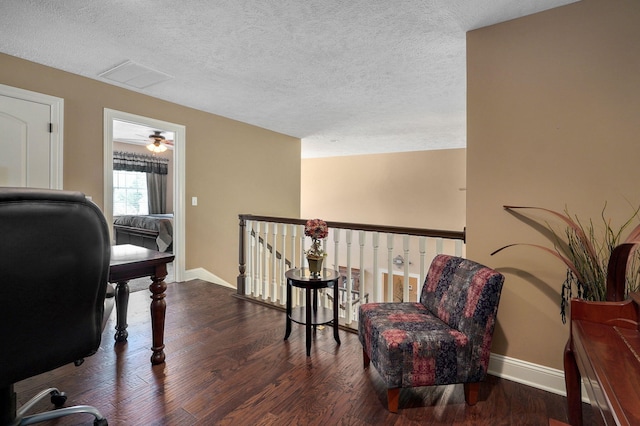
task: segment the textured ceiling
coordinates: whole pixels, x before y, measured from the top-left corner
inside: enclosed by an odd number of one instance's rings
[[[573,0],[205,0],[160,1],[156,0],[0,0],[0,52],[108,83],[100,74],[129,60],[172,76],[167,80],[136,91],[303,139],[302,157],[314,157],[466,147],[465,32],[577,1]]]

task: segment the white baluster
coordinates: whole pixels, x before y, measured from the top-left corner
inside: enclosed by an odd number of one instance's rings
[[[420,262],[420,277],[419,288],[417,289],[418,299],[420,298],[421,290],[426,277],[425,273],[426,269],[426,237],[422,236],[419,240]]]
[[[403,301],[405,302],[409,301],[414,302],[414,300],[410,300],[409,295],[410,280],[409,277],[409,249],[410,235],[403,235],[403,243],[404,265],[404,272],[403,295]]]
[[[339,254],[340,250],[339,249],[341,229],[337,228],[333,228],[335,229],[332,229],[333,238],[334,252],[334,259],[333,266],[335,270],[339,269]]]
[[[278,277],[278,282],[280,290],[278,299],[281,305],[284,305],[286,301],[286,280],[284,274],[287,270],[286,261],[287,256],[286,243],[286,238],[288,226],[287,224],[282,224],[281,229],[282,229],[281,240],[282,252],[282,256],[280,261],[280,265]]]
[[[291,239],[292,255],[291,253],[292,268],[295,268],[299,266],[298,260],[299,258],[298,251],[303,251],[303,247],[299,244],[300,242],[298,235],[299,225],[291,224]],[[297,307],[297,289],[293,287],[292,292],[292,307]]]
[[[291,256],[292,268],[295,268],[297,264],[296,261],[297,258],[296,253],[296,240],[298,227],[295,225],[291,225],[291,250],[292,248]]]
[[[268,287],[267,265],[268,265],[267,258],[268,251],[267,246],[269,227],[269,225],[266,221],[263,225],[263,229],[262,242],[263,240],[262,249],[262,261],[261,275],[262,281],[261,296],[264,301],[267,296]]]
[[[387,267],[388,271],[387,282],[387,293],[385,301],[388,302],[393,302],[393,258],[394,238],[395,234],[387,234],[387,248],[388,252],[387,261],[388,265]]]
[[[253,257],[254,239],[252,235],[252,231],[253,221],[247,220],[245,225],[246,239],[247,244],[245,248],[246,264],[246,269],[245,273],[247,281],[245,285],[245,295],[250,295],[252,292],[253,279],[252,275],[253,267]]]
[[[436,241],[436,254],[442,254],[443,252],[443,239],[441,238],[437,238]]]
[[[379,232],[373,232],[372,238],[373,256],[373,293],[372,298],[374,302],[382,302],[382,283],[380,282],[378,261],[379,243]]]
[[[301,249],[300,258],[300,267],[305,268],[308,266],[306,261],[304,252],[306,248],[305,247],[306,241],[304,233],[304,225],[300,225],[300,245]],[[301,306],[305,304],[303,291],[295,287],[295,293],[297,296],[297,301],[298,299],[297,306]]]
[[[255,221],[254,234],[255,250],[254,257],[254,273],[253,288],[252,292],[254,297],[258,297],[259,293],[259,289],[260,257],[260,245],[259,241],[260,235],[261,222]]]
[[[346,230],[347,257],[347,270],[345,290],[345,318],[346,324],[350,324],[352,320],[351,304],[352,298],[352,264],[351,259],[352,237],[352,232],[354,231],[350,230]],[[339,300],[334,302],[339,303]]]
[[[328,245],[327,241],[328,239],[328,235],[327,238],[321,240],[322,247],[321,248],[324,254],[322,268],[329,268],[328,261]],[[320,306],[324,308],[330,306],[329,301],[327,296],[328,292],[324,289],[321,289],[319,299]],[[336,230],[328,229],[329,233]]]
[[[360,305],[364,303],[365,288],[364,257],[364,249],[366,237],[365,231],[359,231],[359,247],[360,245],[359,254],[359,268],[360,272],[359,277],[359,297]],[[354,318],[358,321],[359,321],[359,318]],[[357,311],[355,311],[354,314],[355,316]]]
[[[304,250],[305,252],[306,248],[305,244],[306,244],[304,232],[304,225],[300,225],[300,245],[301,249],[300,256],[300,262],[299,264],[301,268],[306,267],[307,267],[306,262]]]
[[[270,294],[272,303],[276,303],[277,301],[278,290],[276,282],[276,272],[277,250],[277,241],[278,223],[272,223],[272,241],[271,264],[271,269],[270,273],[271,279],[271,290]]]
[[[339,270],[339,259],[340,249],[339,247],[341,235],[341,229],[337,228],[333,228],[332,231],[333,236],[334,256],[333,269]],[[333,300],[333,303],[338,303],[339,305],[339,300]],[[333,307],[327,303],[327,307]]]

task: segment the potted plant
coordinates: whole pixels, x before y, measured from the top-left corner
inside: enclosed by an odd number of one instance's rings
[[[311,247],[307,250],[305,252],[309,266],[310,273],[317,275],[322,271],[323,258],[327,255],[321,247],[321,240],[328,236],[328,227],[325,221],[318,219],[311,219],[306,222],[304,232],[305,236],[311,237],[312,241]]]
[[[490,255],[494,255],[505,249],[518,245],[525,245],[538,248],[554,256],[563,262],[567,268],[567,274],[562,286],[560,308],[563,324],[566,320],[566,308],[575,291],[578,298],[594,301],[606,301],[606,286],[607,268],[613,249],[621,243],[635,243],[640,242],[640,225],[636,226],[628,235],[625,240],[621,241],[623,231],[629,227],[634,219],[639,217],[640,208],[636,209],[631,217],[616,231],[611,228],[610,221],[605,218],[606,203],[601,215],[604,227],[598,233],[591,219],[586,226],[576,216],[572,217],[565,208],[564,214],[546,208],[517,206],[504,206],[505,209],[513,213],[522,209],[533,209],[542,211],[560,220],[565,224],[564,235],[557,233],[549,223],[545,223],[545,228],[554,245],[553,249],[535,244],[520,243],[510,244],[496,250]],[[640,277],[640,251],[632,250],[627,277],[626,292],[638,290]]]

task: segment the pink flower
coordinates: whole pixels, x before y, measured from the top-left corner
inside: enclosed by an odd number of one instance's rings
[[[320,245],[320,240],[326,238],[328,235],[328,226],[322,219],[309,219],[305,225],[304,234],[312,238],[312,244],[309,250],[304,251],[308,258],[315,259],[320,259],[326,255]]]
[[[328,235],[328,228],[326,222],[320,219],[311,219],[306,222],[305,227],[304,234],[314,239],[325,239]]]

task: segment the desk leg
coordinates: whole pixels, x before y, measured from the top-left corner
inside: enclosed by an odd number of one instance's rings
[[[310,356],[311,342],[311,338],[312,316],[312,298],[311,294],[312,290],[308,288],[305,289],[306,299],[306,304],[305,308],[306,314],[306,322],[305,326],[306,328],[306,350],[307,356]]]
[[[116,315],[116,331],[114,338],[116,342],[123,342],[127,340],[128,336],[127,327],[128,327],[127,320],[127,315],[129,295],[129,290],[128,281],[117,282],[115,293]]]
[[[291,284],[287,279],[286,290],[286,330],[284,340],[287,340],[290,335],[291,331],[291,325],[292,303],[292,293]]]
[[[334,292],[333,315],[333,332],[335,341],[339,344],[341,343],[339,337],[339,298],[338,300],[339,294],[339,290],[338,281],[334,281]]]
[[[156,273],[151,277],[153,282],[150,286],[152,303],[150,307],[152,324],[152,335],[153,341],[151,361],[153,365],[161,364],[165,362],[164,343],[164,332],[166,308],[165,293],[167,286],[164,280],[166,276],[166,264],[160,265],[156,268]],[[161,270],[163,266],[164,271]]]

